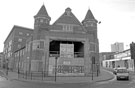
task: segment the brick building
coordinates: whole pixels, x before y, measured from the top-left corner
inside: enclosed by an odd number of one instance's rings
[[[4,55],[4,60],[7,61],[7,59],[9,64],[8,65],[10,69],[16,68],[15,65],[16,62],[17,64],[17,60],[16,60],[14,52],[21,48],[21,47],[25,46],[27,38],[30,38],[28,37],[32,36],[33,32],[33,29],[23,27],[15,25],[10,32],[8,36],[4,42],[4,47],[3,51]]]
[[[26,71],[32,72],[33,71],[42,71],[46,72],[46,75],[50,76],[54,76],[55,74],[55,67],[57,67],[57,75],[62,76],[68,76],[72,75],[77,76],[89,76],[89,75],[92,71],[92,67],[94,68],[93,71],[97,72],[96,71],[97,67],[99,70],[99,45],[97,35],[97,24],[98,22],[94,17],[90,9],[88,11],[83,21],[79,23],[79,21],[72,12],[70,8],[65,9],[65,12],[52,24],[50,24],[51,18],[48,14],[46,9],[44,5],[40,8],[39,12],[34,16],[35,21],[34,26],[33,35],[29,37],[26,41],[25,48],[22,49],[23,50],[24,49],[24,55],[20,57],[20,55],[16,66],[17,67],[18,66],[21,70]],[[15,56],[17,57],[17,51]],[[93,63],[94,65],[91,64]]]
[[[0,52],[0,68],[4,67],[3,66],[3,52]]]

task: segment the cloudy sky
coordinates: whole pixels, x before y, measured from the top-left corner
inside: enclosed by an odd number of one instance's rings
[[[100,52],[106,52],[111,51],[111,47],[110,45],[116,42],[123,42],[125,47],[125,49],[129,48],[129,42],[130,44],[133,40],[135,43],[135,0],[1,0],[0,3],[0,48],[0,52],[4,51],[3,50],[4,42],[11,30],[14,25],[17,25],[25,27],[32,28],[34,27],[34,20],[33,16],[36,15],[39,10],[43,4],[44,4],[50,17],[51,17],[51,24],[59,18],[64,12],[67,7],[70,7],[75,16],[79,19],[79,20],[81,23],[84,18],[88,9],[92,9],[91,10],[95,17],[98,21],[101,21],[101,24],[98,25],[98,35],[100,47]]]

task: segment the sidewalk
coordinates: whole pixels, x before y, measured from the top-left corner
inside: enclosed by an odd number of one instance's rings
[[[110,80],[114,78],[114,75],[110,72],[101,68],[101,72],[99,76],[98,77],[96,76],[93,77],[93,79],[92,81],[92,77],[57,77],[57,78],[56,82],[53,80],[54,81],[50,80],[52,81],[40,80],[36,80],[26,79],[28,80],[20,78],[18,80],[18,74],[15,72],[8,72],[8,76],[7,77],[5,73],[5,76],[10,80],[24,81],[29,82],[39,82],[52,83],[89,83],[98,82]],[[44,78],[47,79],[47,78],[48,77]]]

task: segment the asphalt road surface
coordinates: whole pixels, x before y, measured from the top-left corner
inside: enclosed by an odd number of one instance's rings
[[[94,88],[135,88],[135,76],[134,75],[130,75],[130,79],[128,80],[116,80],[116,76],[113,80],[102,82],[96,83],[96,85],[94,85]]]
[[[0,77],[0,88],[135,88],[135,76],[132,76],[129,81],[125,80],[121,80],[117,81],[116,78],[112,79],[113,80],[106,81],[95,83],[74,83],[58,84],[42,83],[30,82],[26,82],[14,80],[7,80],[6,78],[2,77]]]

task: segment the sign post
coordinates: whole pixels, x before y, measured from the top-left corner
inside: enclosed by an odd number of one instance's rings
[[[133,41],[130,45],[130,47],[131,59],[133,59],[134,63],[134,74],[135,72],[135,43]]]
[[[92,60],[92,81],[93,79],[93,66],[95,63],[95,57],[93,55]]]

